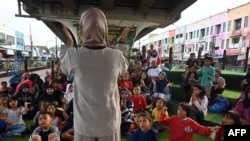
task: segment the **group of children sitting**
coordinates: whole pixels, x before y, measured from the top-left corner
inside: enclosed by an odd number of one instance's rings
[[[193,82],[189,87],[191,95],[187,95],[187,102],[183,102],[179,103],[177,110],[177,114],[173,116],[169,116],[167,109],[167,103],[171,97],[171,82],[167,80],[167,73],[162,71],[159,67],[153,65],[154,61],[149,68],[137,67],[141,65],[136,60],[134,69],[129,73],[126,80],[122,78],[121,81],[124,85],[119,85],[121,89],[121,106],[122,116],[121,133],[128,137],[128,141],[150,141],[158,140],[158,135],[164,130],[168,128],[170,132],[169,140],[177,141],[180,140],[184,140],[191,141],[194,133],[198,133],[208,135],[214,140],[223,140],[223,125],[229,125],[240,124],[239,120],[239,116],[234,110],[226,111],[224,115],[223,114],[222,124],[214,127],[207,127],[203,126],[201,121],[207,116],[209,101],[211,102],[214,90],[218,94],[222,93],[226,84],[224,79],[222,78],[219,70],[215,70],[212,65],[212,59],[210,56],[206,56],[200,71],[195,63],[196,61],[191,62],[188,70],[184,76],[186,83]],[[139,76],[139,82],[137,81],[135,75],[141,72]],[[144,92],[146,85],[149,92]],[[158,93],[164,94],[164,96],[159,95]],[[170,98],[166,98],[166,96],[170,96]],[[160,81],[162,80],[166,80],[165,82]],[[186,101],[186,99],[182,100]]]
[[[52,103],[46,100],[43,100],[39,102],[39,107],[37,112],[32,121],[31,127],[30,127],[33,131],[32,135],[31,135],[29,140],[32,141],[45,141],[47,140],[52,141],[56,141],[60,140],[62,131],[64,127],[63,122],[69,119],[68,113],[63,109],[65,108],[58,107],[56,103]],[[28,101],[23,107],[20,103],[18,98],[14,96],[13,97],[9,97],[8,95],[3,94],[0,96],[1,106],[0,116],[1,126],[2,129],[1,134],[4,136],[20,136],[27,131],[28,128],[23,118],[24,114],[25,116],[30,109]]]
[[[199,121],[204,118],[207,114],[208,99],[206,90],[202,85],[198,84],[192,85],[192,93],[189,98],[189,102],[180,102],[175,115],[170,116],[167,110],[167,103],[171,98],[171,86],[174,84],[167,79],[167,72],[163,72],[153,61],[149,68],[142,68],[141,63],[137,61],[132,69],[118,81],[120,93],[120,105],[122,121],[121,126],[121,134],[127,137],[128,141],[158,141],[159,135],[164,130],[170,130],[169,140],[173,141],[177,141],[181,140],[188,141],[192,140],[194,133],[209,135],[214,139],[216,133],[216,139],[222,140],[223,136],[223,125],[232,124],[239,124],[239,117],[235,112],[231,111],[226,112],[222,120],[222,125],[211,127],[202,126]],[[20,136],[28,129],[23,119],[32,119],[32,124],[31,126],[32,132],[29,139],[31,141],[59,141],[57,140],[74,141],[73,107],[73,85],[67,80],[63,74],[60,73],[55,75],[55,80],[51,80],[51,75],[47,74],[43,82],[38,84],[39,77],[28,77],[18,84],[15,89],[17,92],[10,95],[7,90],[7,82],[2,83],[0,98],[0,113],[1,135],[6,136]],[[205,64],[210,68],[211,59],[205,57]],[[206,78],[210,80],[211,74],[205,74]]]
[[[169,141],[190,141],[193,139],[193,135],[196,133],[207,135],[213,140],[224,141],[224,125],[241,125],[239,114],[232,110],[225,111],[221,123],[217,126],[212,127],[208,126],[204,126],[198,122],[193,118],[194,114],[194,109],[190,103],[184,102],[180,102],[178,105],[176,114],[171,116],[168,114],[166,102],[161,98],[155,98],[155,107],[152,111],[148,110],[137,110],[132,112],[132,123],[128,124],[124,124],[125,120],[124,119],[121,128],[121,132],[122,130],[123,135],[127,136],[127,141],[159,141],[159,134],[164,130],[169,130],[170,134],[169,135]],[[126,127],[126,125],[129,125],[129,130],[127,131],[122,129]],[[122,92],[122,101],[126,94]],[[134,103],[129,101],[128,99],[126,103]],[[125,109],[122,105],[120,109]],[[197,89],[193,91],[198,91]]]
[[[8,82],[4,81],[1,83],[0,94],[0,136],[3,141],[3,137],[19,136],[32,132],[29,138],[29,141],[57,141],[62,140],[69,141],[73,141],[74,128],[73,123],[73,85],[68,81],[66,79],[63,81],[62,74],[55,75],[55,80],[52,80],[51,74],[48,73],[45,77],[45,80],[41,83],[41,78],[36,74],[30,74],[27,78],[22,80],[13,88],[11,84],[8,87]],[[26,121],[32,121],[31,125],[29,128]],[[68,82],[67,83],[63,89],[63,82]]]

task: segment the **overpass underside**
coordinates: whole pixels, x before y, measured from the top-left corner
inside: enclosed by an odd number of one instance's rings
[[[194,3],[197,0],[18,0],[18,14],[15,15],[21,17],[26,17],[35,18],[42,21],[65,43],[65,37],[61,29],[61,23],[65,24],[71,31],[74,36],[76,44],[79,42],[77,32],[77,25],[82,11],[90,7],[96,7],[102,9],[106,15],[108,22],[109,26],[122,27],[130,26],[135,28],[134,41],[135,41],[157,28],[162,28],[168,26],[181,18],[181,12]],[[22,9],[29,14],[24,15],[21,11],[21,8]]]

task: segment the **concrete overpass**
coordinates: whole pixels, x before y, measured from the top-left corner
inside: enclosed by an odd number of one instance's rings
[[[197,0],[18,0],[18,14],[15,15],[19,17],[24,17],[35,18],[42,21],[65,43],[65,37],[62,33],[61,28],[61,23],[65,24],[71,31],[75,39],[75,43],[79,43],[77,32],[77,26],[81,13],[81,11],[89,7],[96,7],[102,9],[106,15],[108,20],[108,24],[111,26],[123,27],[130,26],[134,27],[135,31],[134,40],[135,41],[157,28],[162,28],[167,26],[171,24],[180,19],[182,11],[194,3]],[[21,12],[21,8],[22,9],[30,15],[25,15]]]

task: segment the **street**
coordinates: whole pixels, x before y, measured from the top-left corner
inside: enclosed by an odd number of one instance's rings
[[[46,70],[49,70],[47,71],[51,72],[51,69],[43,69],[44,70],[32,71],[28,72],[31,73],[36,73],[40,76],[43,81],[44,81],[45,74]],[[0,78],[0,82],[5,81],[7,81],[9,86],[9,80],[11,76],[6,76],[8,77],[2,77]]]

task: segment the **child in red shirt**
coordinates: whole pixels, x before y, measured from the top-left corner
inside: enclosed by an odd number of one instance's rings
[[[133,111],[142,110],[144,110],[151,107],[150,106],[149,104],[148,106],[145,98],[141,93],[141,90],[139,85],[136,85],[135,87],[134,85],[133,92],[135,94],[130,97],[134,104]]]
[[[235,112],[231,110],[230,110],[226,112],[225,112],[223,117],[222,122],[219,126],[220,127],[218,131],[216,132],[215,136],[212,136],[213,141],[214,139],[220,141],[224,141],[224,125],[241,125],[239,115]]]
[[[128,73],[126,74],[125,75],[121,77],[121,79],[119,83],[119,87],[120,89],[125,88],[127,88],[131,93],[133,89],[133,84],[130,78],[130,74]]]
[[[160,122],[161,124],[169,127],[170,131],[169,141],[192,141],[194,133],[197,133],[207,135],[211,134],[213,131],[217,131],[218,127],[206,127],[201,125],[192,119],[187,116],[189,116],[191,112],[191,108],[189,104],[184,102],[180,102],[177,109],[177,115],[171,116],[171,117],[166,119],[166,114],[164,114],[164,113],[166,110],[167,109],[163,110],[163,113],[162,115],[161,113]]]

